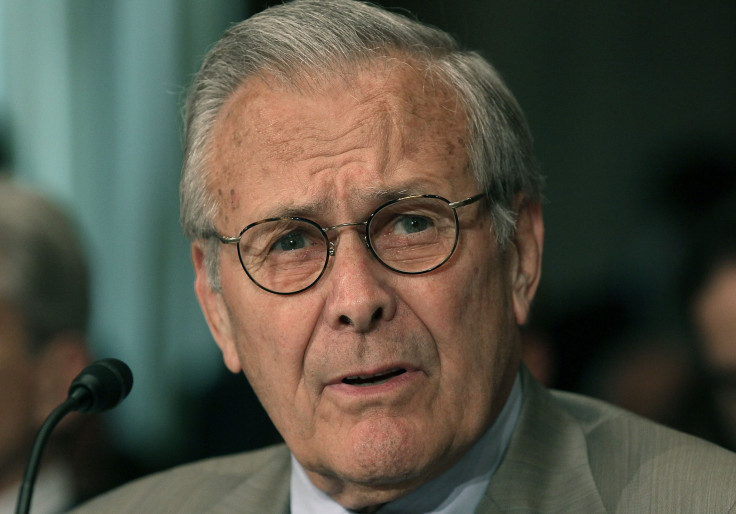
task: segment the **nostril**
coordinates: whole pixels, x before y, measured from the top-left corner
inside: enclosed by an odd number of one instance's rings
[[[381,319],[383,315],[383,308],[379,306],[374,312],[371,317],[370,322],[371,326],[375,322]],[[355,322],[349,316],[345,315],[339,315],[339,322],[344,325],[353,326]]]
[[[376,310],[373,314],[371,321],[374,322],[380,319],[383,315],[383,309],[384,308],[380,307],[376,309]]]

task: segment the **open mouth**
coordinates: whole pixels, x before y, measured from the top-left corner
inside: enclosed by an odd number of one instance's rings
[[[362,375],[347,377],[342,380],[342,383],[354,386],[365,386],[378,385],[386,382],[402,374],[406,373],[406,369],[398,368],[371,375]]]

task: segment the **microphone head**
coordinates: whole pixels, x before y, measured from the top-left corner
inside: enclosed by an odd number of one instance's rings
[[[75,410],[90,413],[96,413],[113,408],[126,398],[132,389],[133,377],[131,370],[124,362],[113,358],[106,358],[95,362],[84,368],[71,384],[69,391],[69,397],[75,396],[78,400]]]

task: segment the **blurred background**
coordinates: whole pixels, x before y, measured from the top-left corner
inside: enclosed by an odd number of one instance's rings
[[[693,305],[712,276],[713,258],[736,233],[723,223],[736,209],[728,196],[736,184],[736,6],[732,0],[617,0],[568,2],[449,0],[397,0],[379,2],[453,33],[466,47],[478,50],[496,66],[523,107],[536,139],[537,155],[547,179],[545,214],[547,231],[542,286],[526,336],[526,359],[533,372],[548,385],[600,396],[664,422],[701,434],[714,430],[705,411],[710,358],[702,352],[702,334]],[[151,470],[203,456],[269,443],[274,437],[241,377],[227,377],[195,299],[188,245],[178,228],[178,186],[181,146],[180,109],[187,84],[207,49],[229,25],[267,6],[268,2],[239,0],[108,0],[0,0],[0,171],[41,190],[68,208],[78,221],[92,266],[92,317],[90,332],[95,355],[115,356],[131,364],[136,382],[130,398],[106,418],[119,448]],[[736,327],[719,338],[736,348]],[[720,384],[733,382],[730,368],[719,375]],[[719,294],[733,299],[734,285]]]

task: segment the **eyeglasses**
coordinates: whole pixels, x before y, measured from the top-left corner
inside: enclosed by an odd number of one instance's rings
[[[269,292],[284,295],[299,293],[313,286],[324,274],[330,257],[336,254],[336,238],[331,239],[329,233],[341,228],[365,226],[364,243],[379,262],[393,271],[404,274],[421,274],[434,270],[448,261],[456,248],[459,236],[459,227],[456,209],[476,202],[486,195],[482,193],[460,201],[451,202],[437,195],[413,195],[390,201],[380,206],[363,222],[344,223],[324,228],[311,220],[299,217],[282,217],[266,219],[249,224],[235,237],[227,237],[213,231],[205,237],[214,237],[224,244],[236,244],[240,261],[245,272],[256,285]]]

